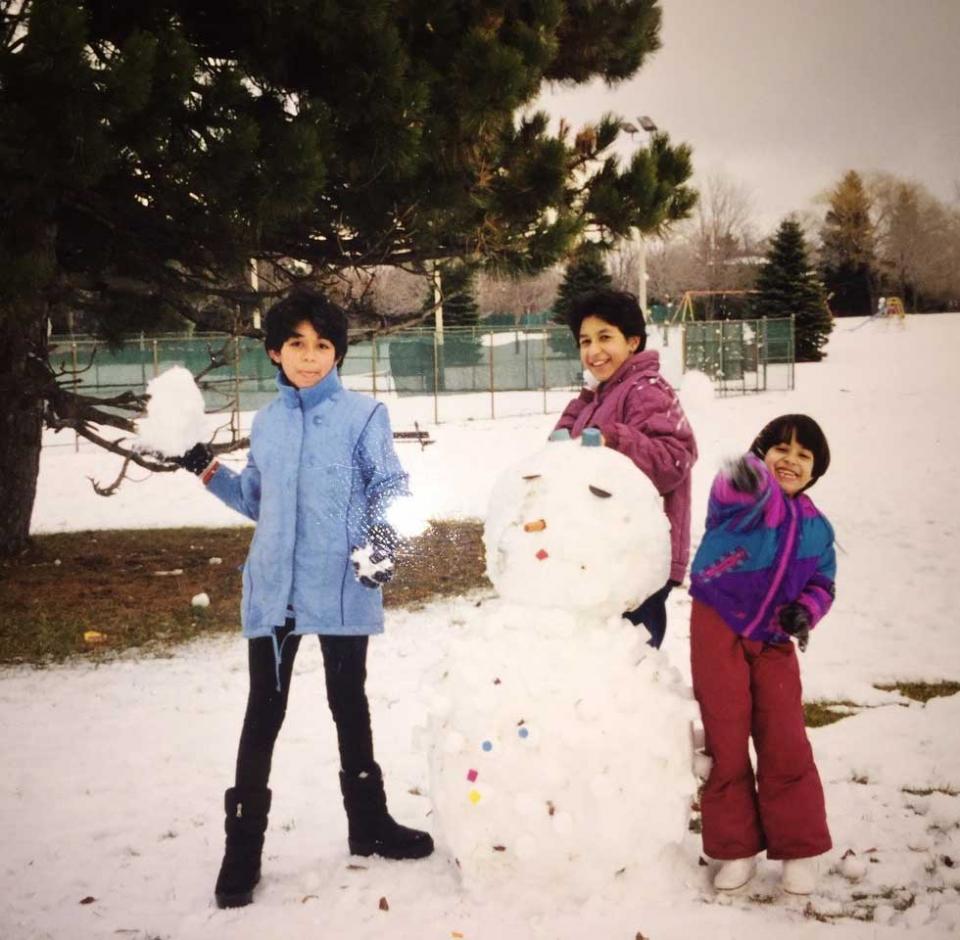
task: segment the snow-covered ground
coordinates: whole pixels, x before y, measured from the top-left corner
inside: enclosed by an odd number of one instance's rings
[[[239,636],[191,643],[168,658],[0,670],[0,827],[5,836],[0,878],[0,938],[24,938],[385,938],[647,938],[948,937],[960,931],[960,695],[917,705],[874,686],[898,680],[960,680],[960,644],[946,587],[960,568],[960,449],[953,423],[960,392],[960,315],[939,315],[889,322],[839,321],[824,363],[798,366],[796,391],[714,400],[695,376],[680,391],[702,450],[694,479],[694,543],[699,538],[709,482],[722,457],[743,449],[766,419],[786,411],[807,411],[823,424],[833,449],[833,465],[811,494],[835,525],[840,545],[837,603],[802,659],[806,698],[856,702],[855,716],[810,733],[825,785],[835,849],[824,858],[819,889],[808,901],[779,894],[776,865],[767,861],[748,891],[728,898],[713,895],[695,834],[687,833],[665,879],[629,869],[583,904],[546,885],[487,894],[465,889],[443,853],[413,864],[349,858],[337,782],[336,746],[324,698],[319,651],[304,643],[273,770],[274,803],[261,887],[251,908],[218,912],[211,894],[222,849],[221,791],[230,783],[246,685],[245,647]],[[386,770],[392,810],[402,821],[431,828],[427,759],[430,689],[424,682],[442,660],[452,624],[469,624],[479,597],[466,597],[388,614],[386,635],[371,643],[369,686],[379,758]],[[455,421],[457,402],[444,400],[444,423],[432,425],[432,401],[397,399],[388,403],[396,429],[420,421],[437,443],[399,449],[417,490],[437,517],[483,517],[491,487],[502,469],[541,446],[564,400],[531,393],[525,401],[497,398],[497,414],[539,410],[526,416]],[[34,531],[240,523],[185,473],[141,477],[107,500],[95,495],[86,478],[110,482],[118,471],[117,459],[59,435],[43,453]],[[687,676],[689,598],[674,591],[665,654]],[[846,850],[854,851],[866,874],[854,883],[837,871]],[[623,745],[657,716],[623,718]],[[657,805],[636,803],[625,812],[656,815]]]

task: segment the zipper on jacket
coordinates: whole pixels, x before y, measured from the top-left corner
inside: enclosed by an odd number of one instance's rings
[[[779,589],[785,577],[787,568],[792,557],[797,529],[797,509],[792,498],[784,497],[790,517],[785,544],[770,587],[756,616],[743,632],[742,636],[749,638],[759,627],[769,619],[769,608]]]

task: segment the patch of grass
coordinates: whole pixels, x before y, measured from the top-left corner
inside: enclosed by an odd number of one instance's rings
[[[103,531],[35,536],[24,554],[0,562],[0,664],[46,664],[79,654],[96,657],[133,648],[161,654],[172,645],[213,633],[238,632],[242,566],[253,530],[249,527],[209,529],[193,528]],[[383,589],[386,607],[404,607],[490,585],[485,579],[481,524],[477,522],[442,522],[432,525],[423,536],[413,540],[397,559],[397,578]],[[191,598],[203,591],[210,596],[210,607],[193,608]],[[103,642],[92,646],[83,637],[89,630],[105,636]],[[210,564],[210,558],[221,558],[221,564]]]
[[[845,708],[856,708],[855,704],[847,701],[815,701],[804,703],[804,718],[806,727],[820,727],[828,725],[850,716],[851,712],[837,710],[837,706]]]
[[[919,788],[907,787],[901,787],[901,792],[911,795],[925,796],[929,796],[935,793],[939,793],[950,796],[956,796],[960,795],[960,790],[947,786],[943,787]]]
[[[949,680],[942,680],[934,682],[902,682],[879,684],[873,686],[882,691],[895,691],[907,698],[924,703],[933,698],[951,696],[960,692],[960,682]]]

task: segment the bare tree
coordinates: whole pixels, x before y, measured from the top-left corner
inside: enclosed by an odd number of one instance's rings
[[[938,306],[958,293],[957,261],[960,250],[957,221],[960,212],[943,204],[920,183],[901,179],[891,174],[878,174],[868,177],[867,185],[873,207],[878,253],[885,288],[900,296],[911,309]]]
[[[508,313],[517,316],[532,313],[537,313],[552,307],[563,273],[559,267],[553,267],[535,276],[517,277],[497,277],[487,274],[479,275],[477,287],[477,299],[482,315],[489,313]]]

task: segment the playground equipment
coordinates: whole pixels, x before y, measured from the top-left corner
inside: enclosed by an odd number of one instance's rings
[[[886,298],[882,311],[878,311],[879,316],[895,317],[902,321],[905,316],[905,309],[901,298],[895,296]]]
[[[682,323],[710,319],[729,319],[723,316],[705,316],[697,317],[694,302],[697,298],[721,298],[721,306],[723,298],[730,297],[740,298],[759,293],[754,290],[688,290],[683,293],[681,301],[674,312],[670,320],[671,323]],[[735,319],[742,319],[742,317],[736,317]]]

